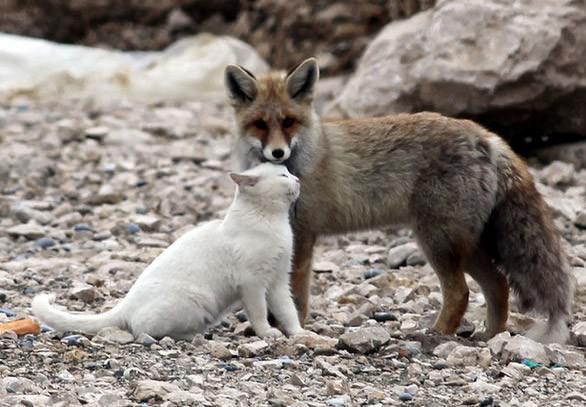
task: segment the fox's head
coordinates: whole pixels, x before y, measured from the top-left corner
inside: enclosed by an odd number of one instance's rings
[[[239,132],[239,143],[244,145],[245,153],[249,158],[263,162],[284,163],[291,169],[295,167],[292,163],[304,138],[310,138],[318,121],[313,106],[314,88],[319,76],[319,68],[315,58],[309,58],[287,72],[272,72],[257,78],[242,66],[230,65],[225,69],[225,85],[232,105],[235,111]]]

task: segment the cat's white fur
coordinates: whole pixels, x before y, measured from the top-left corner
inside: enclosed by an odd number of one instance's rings
[[[269,325],[267,318],[267,306],[288,336],[302,332],[289,287],[293,239],[288,213],[290,206],[299,195],[299,180],[283,166],[265,163],[240,174],[230,174],[238,186],[233,202],[223,220],[215,220],[198,226],[181,237],[155,259],[139,277],[124,299],[109,311],[95,315],[67,313],[51,306],[52,296],[42,294],[35,297],[32,303],[33,314],[46,324],[59,331],[80,331],[93,334],[105,327],[114,326],[128,330],[137,336],[143,332],[158,338],[166,336],[188,339],[212,326],[239,302],[243,305],[252,326],[258,336],[278,336],[282,333]]]

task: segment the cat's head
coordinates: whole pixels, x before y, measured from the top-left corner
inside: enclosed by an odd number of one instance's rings
[[[284,165],[278,165],[270,163],[263,163],[241,173],[230,173],[230,177],[238,186],[239,193],[255,197],[255,199],[269,201],[279,201],[290,204],[296,200],[299,195],[300,189],[300,183],[298,178],[290,173]]]

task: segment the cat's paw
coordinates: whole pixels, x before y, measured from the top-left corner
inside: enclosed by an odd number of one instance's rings
[[[257,336],[264,338],[265,337],[283,337],[283,333],[278,329],[272,327],[260,332],[257,332]]]

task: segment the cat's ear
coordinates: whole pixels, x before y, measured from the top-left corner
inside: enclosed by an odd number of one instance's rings
[[[319,69],[317,61],[315,58],[310,58],[305,60],[289,71],[286,78],[287,90],[291,99],[298,99],[311,98],[313,95],[314,88],[319,76]]]
[[[256,79],[253,74],[244,68],[238,65],[228,65],[225,70],[224,77],[224,83],[229,97],[233,103],[240,104],[244,104],[251,103],[256,98],[257,90]]]
[[[260,177],[251,175],[235,173],[232,172],[229,174],[232,180],[239,186],[246,186],[251,187],[256,185],[260,179]]]

